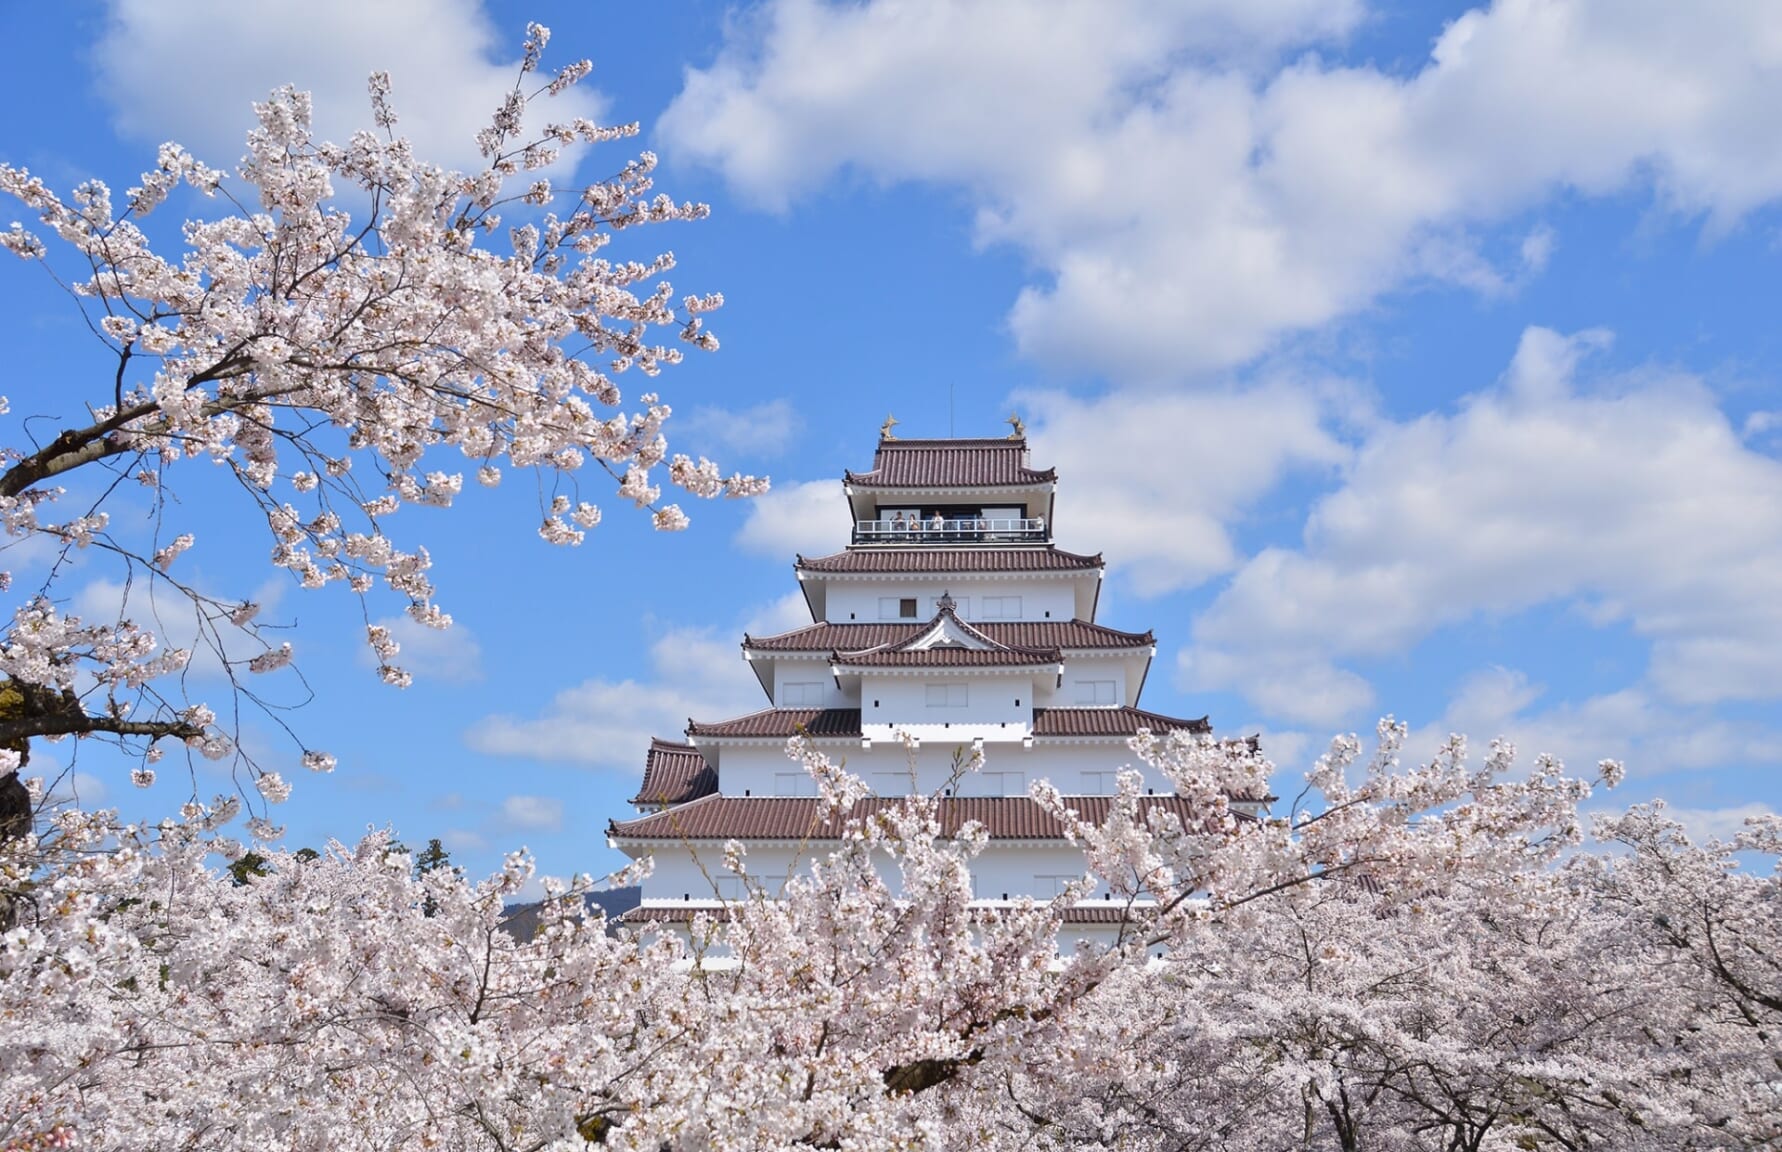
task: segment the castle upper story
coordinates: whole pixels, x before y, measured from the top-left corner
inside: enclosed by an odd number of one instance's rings
[[[762,688],[767,707],[743,717],[689,722],[684,743],[657,742],[637,803],[648,810],[718,792],[731,796],[798,795],[811,784],[783,755],[784,740],[797,733],[833,745],[889,794],[942,781],[956,749],[982,748],[996,769],[955,783],[960,794],[1025,796],[1026,782],[1045,774],[1068,792],[1099,793],[1112,788],[1112,760],[1139,731],[1208,730],[1207,721],[1163,716],[1138,706],[1157,646],[1153,634],[1112,629],[1095,621],[1104,560],[1061,550],[1053,539],[1056,472],[1034,467],[1025,438],[901,440],[882,434],[870,472],[845,472],[840,486],[853,520],[850,542],[835,555],[797,558],[794,567],[812,623],[775,636],[744,635],[740,651]]]
[[[734,839],[750,844],[751,873],[770,888],[797,869],[805,843],[839,836],[846,815],[825,811],[812,776],[786,755],[788,738],[802,736],[867,783],[873,793],[851,815],[913,792],[937,796],[943,823],[975,820],[991,832],[992,846],[973,865],[973,887],[988,901],[1028,892],[1050,897],[1083,873],[1080,854],[1061,824],[1029,796],[1029,784],[1046,778],[1090,819],[1108,811],[1121,767],[1134,765],[1129,741],[1141,733],[1210,733],[1208,720],[1166,716],[1139,707],[1157,643],[1152,633],[1113,629],[1096,621],[1104,559],[1059,549],[1054,542],[1056,473],[1034,467],[1022,431],[1007,439],[897,440],[886,423],[869,472],[845,472],[840,487],[852,520],[848,544],[834,555],[795,558],[794,570],[811,622],[781,634],[742,637],[741,654],[760,684],[767,706],[741,717],[689,721],[682,739],[652,741],[633,819],[610,824],[609,841],[632,856],[661,852],[640,915],[681,923],[699,898],[738,898],[743,882],[699,866],[698,848]],[[1142,803],[1187,815],[1163,773],[1140,763]],[[1266,797],[1232,797],[1238,811],[1256,811]]]

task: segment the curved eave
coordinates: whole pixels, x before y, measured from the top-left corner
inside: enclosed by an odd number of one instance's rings
[[[1018,569],[973,571],[940,569],[917,571],[900,571],[880,570],[856,572],[838,572],[807,568],[795,568],[796,577],[801,584],[856,581],[863,582],[883,582],[889,579],[904,582],[998,582],[1045,580],[1064,580],[1099,583],[1105,571],[1102,567],[1071,569],[1031,570]]]
[[[904,482],[879,479],[871,473],[844,472],[842,483],[845,493],[851,495],[857,492],[890,493],[905,493],[916,495],[1029,492],[1047,492],[1055,489],[1057,481],[1055,470],[1018,480],[998,482],[967,482],[917,485]]]
[[[888,665],[847,663],[831,661],[831,674],[839,679],[844,676],[931,677],[942,674],[949,678],[957,677],[1020,676],[1035,678],[1046,676],[1062,678],[1063,663],[1024,663],[1000,665]]]

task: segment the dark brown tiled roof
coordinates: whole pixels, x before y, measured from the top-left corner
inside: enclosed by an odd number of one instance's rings
[[[701,914],[716,919],[726,919],[730,914],[730,909],[711,906],[692,906],[640,905],[625,913],[621,919],[626,923],[690,923]],[[1072,906],[1063,910],[1062,921],[1068,924],[1121,924],[1130,918],[1124,907],[1105,905]],[[975,906],[968,909],[970,914],[986,918],[1002,913],[1005,909],[981,906]],[[1142,907],[1134,911],[1146,910]]]
[[[1027,446],[1024,439],[949,439],[941,440],[881,440],[875,454],[873,471],[862,473],[846,472],[845,482],[860,487],[912,489],[1033,486],[1056,480],[1055,469],[1037,470],[1025,466]]]
[[[860,736],[860,714],[858,709],[813,709],[809,708],[777,709],[770,708],[743,717],[708,723],[689,721],[688,736],[775,737],[788,738],[801,731],[813,736]]]
[[[609,833],[616,838],[685,840],[758,839],[788,840],[837,839],[849,819],[869,817],[874,811],[903,801],[893,798],[871,797],[858,802],[846,812],[827,817],[824,801],[813,797],[728,797],[717,795],[637,819],[609,824]],[[982,824],[994,839],[1064,839],[1064,827],[1040,805],[1028,797],[954,797],[940,800],[941,834],[952,836],[969,820]],[[1105,819],[1115,798],[1107,796],[1066,796],[1066,805],[1094,824]],[[1190,800],[1175,796],[1149,796],[1141,798],[1142,809],[1163,808],[1187,820],[1195,813]]]
[[[1034,548],[938,549],[903,547],[852,549],[829,556],[810,558],[799,555],[794,566],[803,571],[826,573],[964,573],[1092,570],[1106,567],[1101,555],[1085,556],[1047,546]]]
[[[1125,632],[1078,620],[1066,621],[971,622],[971,626],[999,644],[1017,647],[1053,649],[1119,649],[1145,647],[1155,644],[1154,634]],[[744,636],[744,648],[759,651],[845,652],[903,643],[928,630],[930,624],[886,623],[843,624],[819,623],[775,636],[761,637]]]
[[[1035,708],[1034,713],[1034,736],[1135,736],[1141,728],[1157,733],[1180,729],[1201,733],[1211,733],[1209,718],[1189,719],[1170,717],[1136,708],[1123,706],[1111,708]]]
[[[1062,657],[1057,650],[1001,648],[978,650],[953,647],[935,647],[921,650],[905,650],[887,649],[848,653],[836,652],[831,659],[835,664],[851,667],[926,667],[949,668],[978,667],[1017,667],[1040,666],[1058,663]]]
[[[630,801],[634,804],[680,804],[717,792],[717,775],[698,750],[689,745],[655,739],[646,756],[644,777],[637,794]]]
[[[837,665],[868,667],[946,668],[1056,665],[1062,656],[1057,650],[1003,645],[957,616],[951,596],[942,594],[936,616],[918,633],[902,642],[861,651],[833,653],[832,659]],[[917,648],[916,643],[924,638],[951,636],[957,643],[940,643],[930,639],[930,647]],[[965,647],[967,643],[984,647]]]
[[[1132,736],[1142,728],[1155,732],[1183,729],[1193,732],[1211,732],[1207,718],[1193,719],[1174,718],[1131,707],[1100,707],[1092,708],[1034,708],[1034,736]],[[813,736],[858,737],[861,733],[859,709],[768,709],[739,718],[712,723],[689,723],[688,736],[789,738],[801,729]]]

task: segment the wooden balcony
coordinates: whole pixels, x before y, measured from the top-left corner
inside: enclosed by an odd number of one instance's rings
[[[966,516],[955,518],[937,517],[928,519],[856,520],[851,541],[857,545],[968,547],[975,546],[1005,546],[1013,544],[1043,544],[1049,541],[1045,518],[991,518]]]

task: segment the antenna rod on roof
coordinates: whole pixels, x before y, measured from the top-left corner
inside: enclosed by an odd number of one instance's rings
[[[949,383],[949,437],[954,437],[956,434],[954,418],[955,414],[954,395],[955,387],[953,383]]]

